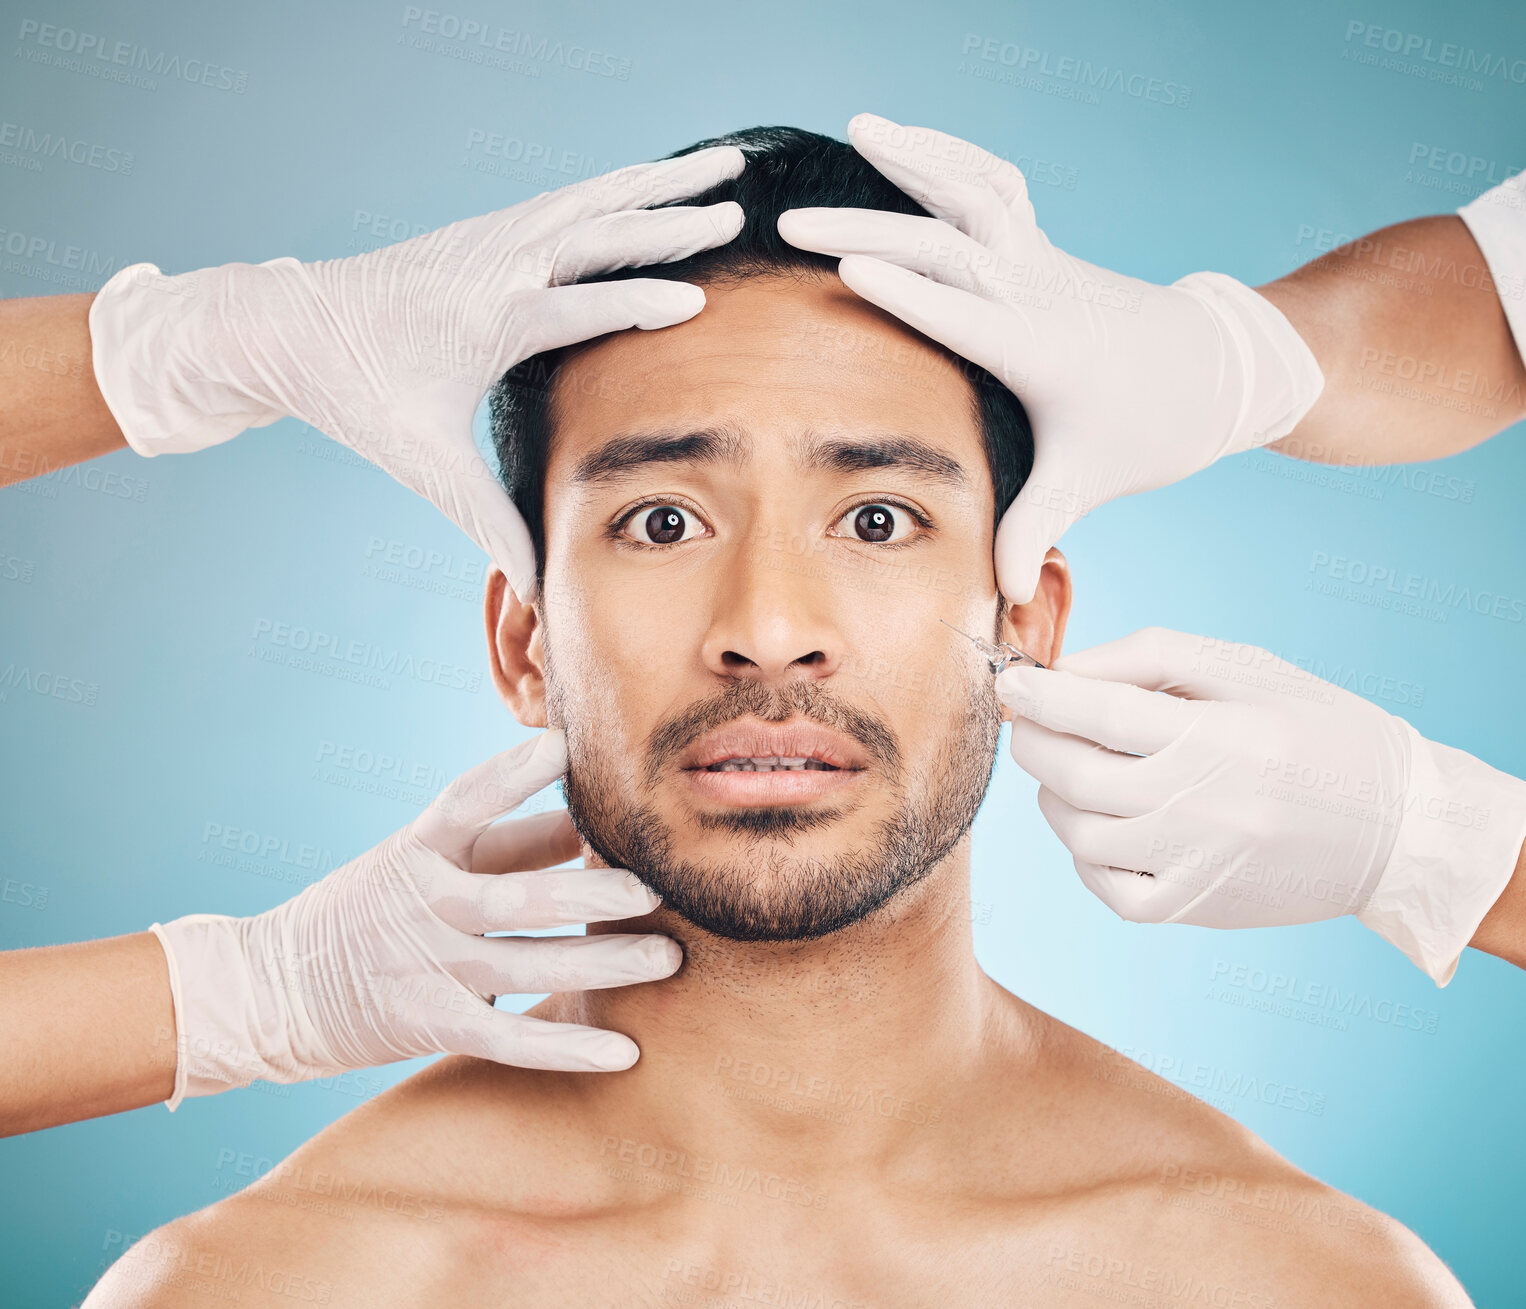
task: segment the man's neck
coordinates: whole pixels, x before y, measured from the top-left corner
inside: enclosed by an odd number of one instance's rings
[[[1000,991],[982,972],[972,951],[967,835],[930,875],[857,924],[819,940],[794,943],[741,943],[714,937],[663,909],[640,919],[590,926],[589,932],[664,932],[681,942],[685,965],[670,979],[628,987],[560,994],[537,1011],[540,1016],[616,1030],[633,1038],[643,1054],[630,1072],[589,1078],[590,1109],[626,1130],[636,1123],[653,1146],[675,1141],[694,1154],[724,1159],[816,1162],[848,1156],[879,1156],[952,1113],[957,1092],[990,1057]]]

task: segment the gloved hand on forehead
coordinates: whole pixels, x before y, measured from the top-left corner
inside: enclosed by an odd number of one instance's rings
[[[1125,920],[1229,928],[1298,924],[1352,914],[1406,954],[1441,985],[1451,979],[1461,952],[1510,880],[1526,833],[1526,784],[1454,748],[1426,740],[1407,722],[1258,648],[1160,629],[1150,629],[1061,659],[1051,671],[1011,666],[996,679],[997,695],[1012,712],[1010,747],[1015,762],[1041,782],[1039,805],[1088,888]]]
[[[567,762],[564,734],[551,730],[483,764],[452,783],[415,822],[278,907],[250,919],[200,914],[153,926],[169,962],[179,1056],[172,1110],[183,1096],[210,1095],[260,1078],[283,1084],[440,1052],[471,1055],[527,1068],[613,1072],[633,1065],[640,1053],[628,1036],[592,1027],[552,1022],[493,1008],[497,995],[616,987],[670,976],[683,960],[678,943],[658,934],[608,934],[562,937],[491,937],[486,934],[642,916],[661,900],[625,869],[547,867],[574,857],[579,845],[565,810],[491,826],[495,820],[564,774]]]
[[[169,277],[147,262],[124,267],[97,293],[90,314],[93,365],[100,391],[130,446],[142,455],[200,450],[290,415],[343,443],[437,505],[502,567],[522,600],[534,595],[535,565],[528,529],[474,444],[471,420],[484,394],[512,365],[541,352],[628,328],[657,329],[693,318],[705,301],[699,286],[651,278],[573,285],[578,279],[624,267],[662,264],[729,241],[742,226],[737,204],[645,209],[701,193],[743,170],[742,151],[719,146],[676,159],[628,167],[370,253],[308,264],[286,256],[256,265],[236,263]]]
[[[854,292],[1002,380],[1023,402],[1033,423],[1035,460],[1031,476],[999,526],[995,552],[998,585],[1008,600],[1031,601],[1045,553],[1078,518],[1110,499],[1170,484],[1224,457],[1286,436],[1318,398],[1324,379],[1312,352],[1278,308],[1230,276],[1202,271],[1162,287],[1089,264],[1053,247],[1038,225],[1021,170],[969,142],[930,129],[905,127],[867,113],[849,123],[849,139],[862,156],[932,214],[933,218],[857,209],[797,209],[781,214],[778,231],[795,246],[841,258],[840,277]]]

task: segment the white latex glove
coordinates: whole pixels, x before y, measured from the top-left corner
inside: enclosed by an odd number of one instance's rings
[[[1425,739],[1403,720],[1258,648],[1160,629],[1145,629],[1120,640],[1061,658],[1053,670],[1010,667],[997,678],[996,693],[1013,712],[1010,747],[1015,762],[1040,781],[1039,806],[1089,888],[1124,920],[1231,928],[1306,923],[1350,913],[1404,952],[1442,986],[1450,980],[1462,950],[1510,879],[1526,833],[1526,784],[1460,751]]]
[[[180,1058],[171,1109],[184,1097],[212,1094],[253,1081],[294,1082],[444,1051],[530,1068],[604,1072],[628,1068],[640,1053],[625,1035],[582,1025],[554,1023],[492,1008],[496,995],[622,986],[669,976],[682,962],[681,948],[666,936],[625,934],[532,938],[488,938],[483,932],[527,930],[640,916],[661,902],[628,871],[602,868],[546,869],[576,851],[565,810],[490,827],[491,822],[562,775],[566,767],[565,737],[550,730],[459,777],[408,827],[278,907],[250,919],[198,914],[151,926],[168,956]]]
[[[150,263],[124,267],[98,291],[89,315],[95,377],[130,447],[142,455],[199,450],[291,415],[351,448],[442,509],[504,569],[517,596],[533,596],[535,567],[529,533],[472,439],[472,417],[484,394],[511,366],[535,354],[627,328],[660,328],[690,319],[705,303],[698,286],[655,279],[563,285],[602,272],[678,259],[728,241],[741,229],[742,212],[736,203],[646,211],[644,207],[695,195],[742,171],[744,154],[736,147],[716,147],[671,160],[632,166],[369,253],[309,264],[287,256],[256,265],[236,263],[168,277]]]
[[[997,377],[1021,398],[1033,424],[1035,456],[1032,474],[998,527],[995,551],[997,582],[1008,601],[1031,601],[1045,553],[1078,518],[1108,500],[1173,483],[1227,455],[1275,441],[1292,429],[1320,395],[1324,379],[1312,352],[1278,309],[1232,277],[1200,271],[1166,288],[1096,267],[1053,247],[1038,226],[1023,175],[1018,168],[959,138],[861,113],[848,124],[851,143],[866,160],[936,217],[928,218],[874,210],[815,208],[785,211],[777,223],[782,236],[797,247],[841,257],[840,277],[854,292]]]

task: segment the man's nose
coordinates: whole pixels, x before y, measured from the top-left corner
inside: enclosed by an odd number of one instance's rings
[[[798,557],[791,552],[749,542],[739,545],[716,601],[713,620],[702,649],[706,666],[721,675],[774,681],[802,677],[821,680],[831,676],[841,664],[844,642],[837,622],[834,592],[825,562],[814,556]]]

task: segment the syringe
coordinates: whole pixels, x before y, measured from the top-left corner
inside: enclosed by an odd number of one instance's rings
[[[1014,664],[1042,669],[1047,667],[1011,644],[1004,642],[994,642],[973,636],[939,619],[947,626],[976,645],[987,658],[993,675],[998,675],[1010,665]]]

